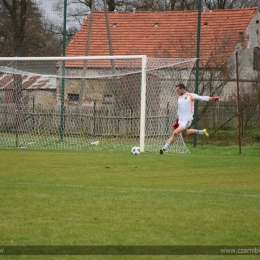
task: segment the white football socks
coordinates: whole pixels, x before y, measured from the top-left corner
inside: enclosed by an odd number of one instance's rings
[[[204,134],[202,130],[197,130],[197,134],[201,135],[205,135]]]
[[[172,143],[170,143],[167,141],[164,146],[163,149],[166,150],[168,149],[171,144]]]

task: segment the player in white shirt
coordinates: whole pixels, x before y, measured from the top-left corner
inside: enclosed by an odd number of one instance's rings
[[[206,129],[201,130],[193,129],[187,129],[191,126],[193,118],[194,110],[194,101],[196,100],[207,101],[219,101],[219,97],[217,96],[213,97],[205,96],[200,96],[196,94],[187,92],[185,87],[184,84],[179,84],[176,88],[176,92],[179,96],[178,99],[178,108],[177,117],[175,122],[173,125],[174,130],[173,133],[167,141],[164,146],[160,151],[160,154],[163,154],[170,146],[174,141],[178,135],[180,133],[181,133],[185,136],[193,134],[197,134],[204,135],[208,137],[209,137],[209,135]]]

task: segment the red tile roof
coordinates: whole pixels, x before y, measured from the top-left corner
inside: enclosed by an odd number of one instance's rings
[[[50,89],[56,89],[56,83],[55,79],[50,79],[39,76],[22,75],[22,87],[23,91],[25,89],[29,90],[30,89],[43,89],[41,90]],[[6,74],[0,74],[0,90],[13,90],[14,88],[14,80],[12,75]]]
[[[192,58],[196,57],[197,26],[198,11],[171,11],[169,12],[108,12],[113,49],[113,55],[145,54],[149,57],[180,58]],[[245,46],[245,38],[243,34],[253,17],[258,8],[236,9],[230,9],[207,11],[201,13],[201,34],[200,53],[201,61],[204,65],[212,55],[216,55],[215,60],[211,61],[211,67],[214,63],[219,62],[216,57],[220,57],[223,61],[227,59],[235,49],[236,45],[240,42]],[[94,14],[89,56],[105,55],[109,55],[109,47],[104,12],[95,12]],[[81,29],[68,46],[66,52],[66,56],[78,56],[85,55],[85,51],[89,24],[90,19],[86,19]]]

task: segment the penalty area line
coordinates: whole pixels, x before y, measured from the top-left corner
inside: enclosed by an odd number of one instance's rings
[[[169,189],[171,190],[163,189],[155,189],[137,188],[123,188],[107,187],[107,189],[124,190],[142,191],[147,191],[164,192],[181,193],[189,193],[206,194],[214,194],[219,195],[236,196],[249,197],[253,197],[260,198],[260,195],[250,194],[242,194],[234,193],[216,192],[205,191],[193,190],[181,190]]]
[[[47,186],[52,187],[67,187],[78,188],[82,188],[86,186],[81,185],[65,184],[50,184],[46,183],[30,182],[18,182],[4,181],[0,181],[0,185],[2,186],[4,185],[1,185],[1,183],[5,184],[22,185],[40,186],[45,187],[43,186],[49,187]]]

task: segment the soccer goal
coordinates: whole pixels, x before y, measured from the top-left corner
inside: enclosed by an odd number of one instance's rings
[[[134,146],[140,146],[141,151],[158,151],[172,132],[172,124],[175,120],[177,109],[177,98],[174,87],[179,83],[186,84],[193,66],[196,59],[182,59],[148,58],[144,55],[129,55],[127,56],[99,56],[53,57],[32,57],[0,58],[0,147],[77,149],[130,150]],[[189,152],[180,134],[174,144],[169,151],[182,153]]]

